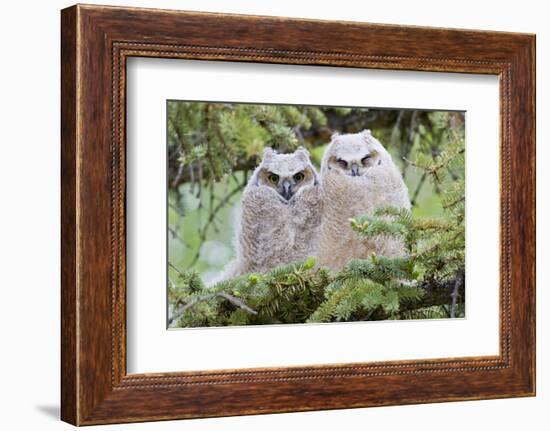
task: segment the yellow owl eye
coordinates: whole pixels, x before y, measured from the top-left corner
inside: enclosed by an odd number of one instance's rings
[[[270,174],[268,177],[268,179],[271,183],[276,184],[277,184],[279,180],[279,176],[275,174]]]
[[[297,182],[299,182],[303,180],[304,178],[304,174],[301,172],[298,173],[294,175],[294,180]]]
[[[339,165],[343,168],[347,168],[348,164],[345,160],[341,159],[338,159],[337,161]]]
[[[372,155],[368,154],[366,156],[361,159],[361,161],[364,165],[371,157],[371,156]]]

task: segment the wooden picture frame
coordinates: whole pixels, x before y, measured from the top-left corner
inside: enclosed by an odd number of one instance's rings
[[[78,425],[298,411],[527,396],[535,395],[535,35],[233,15],[77,5],[62,11],[61,39],[62,235],[61,416],[64,421]],[[323,65],[396,70],[451,72],[499,75],[500,81],[501,215],[500,223],[500,355],[494,356],[335,365],[127,375],[126,369],[125,198],[125,134],[126,60],[132,56],[310,65]]]

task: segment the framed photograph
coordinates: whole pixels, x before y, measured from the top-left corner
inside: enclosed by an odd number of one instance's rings
[[[529,396],[535,393],[535,35],[81,5],[62,10],[62,185],[62,419],[76,425],[97,424]]]

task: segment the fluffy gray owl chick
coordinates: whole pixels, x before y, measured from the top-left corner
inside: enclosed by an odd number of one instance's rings
[[[334,135],[325,152],[321,168],[321,179],[323,194],[324,211],[319,242],[319,263],[336,271],[341,270],[349,260],[368,257],[373,253],[390,257],[403,256],[405,252],[402,242],[393,238],[381,236],[366,240],[350,229],[349,219],[356,216],[372,214],[375,209],[384,206],[392,206],[400,208],[411,208],[407,188],[391,156],[377,139],[372,136],[369,129],[356,134]]]
[[[236,243],[237,257],[227,268],[221,279],[233,277],[252,272],[265,272],[284,264],[305,259],[315,254],[321,220],[322,204],[318,175],[305,148],[301,147],[291,154],[279,154],[270,148],[265,150],[261,163],[255,170],[244,190]]]

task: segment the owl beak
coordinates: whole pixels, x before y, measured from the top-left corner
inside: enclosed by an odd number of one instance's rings
[[[285,180],[282,185],[283,187],[282,196],[287,200],[289,200],[292,196],[292,187],[291,183],[287,180]]]
[[[357,164],[353,163],[351,166],[352,177],[353,176],[359,176],[359,166]]]

